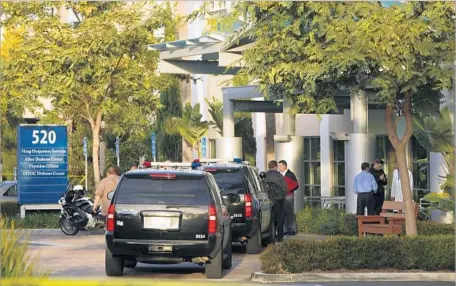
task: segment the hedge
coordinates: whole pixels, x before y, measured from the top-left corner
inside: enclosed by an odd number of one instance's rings
[[[270,246],[260,255],[262,272],[274,274],[299,273],[310,271],[336,270],[385,269],[410,270],[424,270],[428,271],[439,270],[455,270],[455,244],[453,235],[434,235],[430,236],[400,237],[394,236],[385,237],[371,236],[360,239],[355,237],[339,236],[329,237],[322,241],[312,240],[298,240],[294,239]]]
[[[357,236],[357,219],[354,214],[346,213],[340,210],[336,209],[309,208],[307,207],[296,215],[296,219],[299,232],[311,234],[332,235],[340,235]],[[428,221],[417,221],[417,228],[418,234],[423,235],[451,234],[455,234],[455,224],[444,224]],[[405,228],[403,232],[405,233]]]
[[[16,216],[20,213],[20,206],[15,202],[1,202],[0,205],[0,214],[7,217]]]

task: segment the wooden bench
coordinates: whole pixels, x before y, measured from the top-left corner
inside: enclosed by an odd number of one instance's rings
[[[382,212],[378,215],[361,216],[357,216],[358,224],[358,234],[361,238],[365,233],[378,234],[393,234],[400,235],[402,232],[402,227],[405,223],[405,219],[404,206],[402,202],[385,201],[382,206]],[[415,204],[415,216],[419,215],[418,214],[418,206],[419,205]]]

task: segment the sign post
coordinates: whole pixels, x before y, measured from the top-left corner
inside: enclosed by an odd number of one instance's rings
[[[208,142],[207,136],[203,136],[201,140],[201,154],[203,159],[207,159],[207,140]]]
[[[156,133],[152,133],[151,137],[152,151],[151,149],[152,153],[153,161],[156,162]]]
[[[85,137],[83,139],[83,151],[85,159],[85,190],[88,190],[88,151],[87,153],[88,146],[87,148],[88,143],[88,139],[89,138]]]
[[[120,144],[119,140],[120,142],[118,135],[116,138],[115,144],[116,152],[117,162],[117,166],[120,167]]]
[[[23,124],[18,127],[17,146],[17,158],[18,164],[17,175],[18,199],[20,204],[57,204],[59,197],[65,192],[68,182],[68,154],[67,127],[54,125],[35,125]]]

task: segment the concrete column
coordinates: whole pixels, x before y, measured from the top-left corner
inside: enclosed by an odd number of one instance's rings
[[[275,142],[274,146],[275,152],[275,156],[277,160],[287,160],[288,168],[294,172],[297,178],[300,185],[299,189],[295,191],[294,196],[294,209],[295,213],[299,212],[304,206],[304,186],[303,188],[304,176],[304,137],[298,136],[292,136],[290,142]]]
[[[376,138],[374,134],[368,134],[368,104],[367,95],[364,91],[360,91],[358,95],[351,97],[351,119],[353,123],[353,133],[349,135],[349,139],[345,145],[345,190],[346,212],[355,213],[357,204],[357,197],[353,192],[353,184],[354,178],[361,170],[361,164],[364,162],[373,162],[375,159],[375,148]]]
[[[243,158],[242,145],[242,138],[240,137],[224,137],[222,138],[216,138],[216,155],[217,159],[229,160],[233,160],[235,158]]]
[[[266,117],[265,113],[252,113],[252,119],[253,123],[254,135],[256,142],[256,166],[260,171],[267,170],[267,166],[266,155],[267,152],[266,147]],[[255,100],[264,100],[262,99],[252,99]]]
[[[373,162],[375,158],[375,146],[376,138],[374,134],[356,133],[349,135],[349,139],[345,145],[345,193],[346,213],[356,213],[357,197],[353,192],[353,186],[354,178],[361,170],[361,164],[364,162]]]
[[[289,99],[285,98],[283,100],[283,134],[280,135],[287,135],[294,136],[295,134],[295,126],[296,116],[293,114],[291,114],[292,103]]]
[[[234,137],[234,103],[233,101],[228,99],[224,95],[223,104],[223,137]]]
[[[368,133],[368,109],[367,96],[365,91],[360,91],[359,94],[351,97],[351,113],[353,124],[354,129],[354,133]]]
[[[332,191],[333,187],[333,141],[330,134],[330,115],[323,115],[320,125],[320,150],[321,172],[321,196],[331,196]]]
[[[444,179],[441,178],[444,177],[448,174],[448,169],[445,161],[442,154],[441,153],[437,153],[431,152],[430,155],[430,172],[429,176],[430,184],[430,191],[433,192],[439,192],[443,191],[440,188],[440,187],[444,180]]]

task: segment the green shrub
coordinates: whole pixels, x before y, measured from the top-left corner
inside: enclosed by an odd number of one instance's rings
[[[377,236],[370,236],[360,239],[354,237],[340,236],[330,237],[322,241],[310,240],[289,240],[279,244],[269,246],[260,256],[262,271],[269,273],[298,273],[315,270],[324,270],[347,269],[351,270],[368,269],[382,269],[391,268],[403,270],[455,270],[455,247],[453,235],[434,235],[432,236],[400,237],[394,236],[383,237]]]
[[[298,213],[296,218],[299,232],[327,235],[357,235],[357,223],[356,216],[352,214],[349,214],[337,209],[329,209],[311,208],[307,207]]]
[[[7,226],[4,220],[0,219],[0,231],[1,229],[0,237],[1,241],[0,256],[0,274],[2,278],[22,278],[36,276],[42,277],[44,276],[48,276],[48,273],[42,270],[38,265],[38,256],[32,257],[28,254],[28,238],[23,234],[19,234],[14,230],[14,226]]]
[[[443,224],[430,221],[417,221],[417,230],[418,234],[423,235],[438,235],[455,234],[455,225],[453,224]]]
[[[1,202],[0,205],[0,213],[1,215],[9,217],[16,216],[20,213],[20,207],[17,203],[13,202]]]
[[[23,218],[17,216],[13,217],[7,218],[7,226],[11,226],[14,221],[15,228],[20,229],[54,229],[59,228],[59,213],[37,213],[35,214],[28,214]]]
[[[357,220],[356,215],[344,212],[337,209],[331,209],[311,208],[307,207],[297,214],[296,218],[299,232],[311,234],[332,235],[340,235],[357,236]],[[417,232],[421,235],[438,235],[455,234],[455,224],[444,224],[428,221],[417,221]],[[405,235],[405,224],[404,226],[403,232]]]

